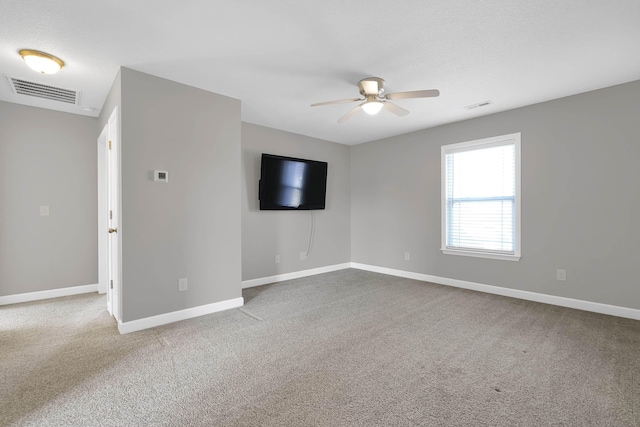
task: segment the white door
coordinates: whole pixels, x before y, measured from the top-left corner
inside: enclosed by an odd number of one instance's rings
[[[119,184],[120,171],[119,138],[119,129],[118,110],[116,106],[107,123],[108,146],[107,167],[107,186],[108,228],[103,232],[108,233],[108,247],[107,268],[109,281],[107,294],[108,308],[110,312],[119,323],[122,320],[121,315],[121,291],[120,287],[121,277],[120,263],[121,257],[120,243],[119,214],[120,189]]]
[[[107,293],[109,279],[108,270],[108,234],[104,231],[108,229],[108,185],[107,181],[108,155],[108,128],[106,124],[97,140],[97,151],[98,189],[98,262],[99,270],[98,291],[101,295]],[[108,309],[110,313],[112,311],[109,299],[108,302]]]

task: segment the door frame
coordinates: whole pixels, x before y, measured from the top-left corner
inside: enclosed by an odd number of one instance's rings
[[[101,289],[104,280],[104,289],[107,296],[107,310],[114,317],[118,324],[122,324],[122,291],[121,287],[122,279],[122,246],[120,221],[121,213],[121,165],[120,142],[119,113],[117,105],[109,118],[98,140],[98,202],[99,280],[99,289]],[[118,231],[112,233],[109,229],[114,229]]]

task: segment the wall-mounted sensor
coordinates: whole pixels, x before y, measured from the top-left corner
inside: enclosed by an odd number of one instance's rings
[[[168,171],[156,170],[154,172],[154,181],[157,182],[167,183],[168,181]]]

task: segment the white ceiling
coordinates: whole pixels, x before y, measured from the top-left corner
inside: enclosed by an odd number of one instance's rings
[[[7,81],[0,82],[0,100],[97,117],[120,65],[242,100],[242,121],[352,145],[640,79],[640,0],[315,0],[89,0],[1,0],[0,5],[0,74],[81,91],[81,105],[98,108],[91,113],[80,107],[13,94]],[[401,118],[384,111],[373,117],[361,112],[342,125],[335,122],[353,106],[346,104],[310,108],[310,103],[358,97],[357,81],[370,75],[386,79],[386,92],[439,88],[440,98],[398,100],[397,104],[412,112]],[[16,52],[26,47],[58,55],[67,65],[56,75],[40,75],[29,70]],[[463,107],[491,99],[492,105],[468,111]]]

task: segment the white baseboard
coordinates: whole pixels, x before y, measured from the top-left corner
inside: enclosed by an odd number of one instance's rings
[[[342,263],[344,264],[339,264],[316,268],[289,273],[266,277],[242,281],[242,289],[273,283],[305,277],[325,273],[351,268],[352,263]]]
[[[0,305],[5,305],[12,304],[35,301],[46,299],[68,296],[86,293],[98,292],[98,284],[93,284],[91,285],[84,285],[48,290],[10,295],[4,296],[0,296]]]
[[[187,309],[172,312],[135,320],[126,322],[119,322],[118,329],[121,334],[129,333],[159,326],[196,317],[243,306],[244,302],[243,297],[227,300]]]
[[[605,304],[550,295],[483,284],[405,271],[356,263],[351,263],[352,268],[423,281],[493,294],[565,307],[631,319],[640,320],[640,310],[636,309]]]

